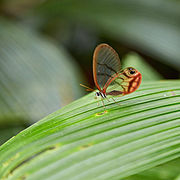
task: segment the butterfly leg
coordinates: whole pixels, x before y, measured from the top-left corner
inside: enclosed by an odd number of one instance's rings
[[[118,102],[117,103],[113,97],[111,97],[114,102],[120,106],[120,104]]]
[[[109,98],[106,97],[107,101],[110,102]]]
[[[101,98],[102,104],[105,111],[106,111],[106,108],[104,103],[103,98]]]
[[[99,101],[97,101],[97,106],[99,106]]]

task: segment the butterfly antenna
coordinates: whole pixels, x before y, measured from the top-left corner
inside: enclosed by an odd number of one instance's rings
[[[88,86],[81,84],[79,85],[87,89],[85,90],[87,91],[96,91],[93,89],[88,87]]]

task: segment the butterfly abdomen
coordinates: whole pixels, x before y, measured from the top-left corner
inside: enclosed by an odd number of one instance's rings
[[[117,96],[123,94],[123,92],[121,91],[114,90],[109,92],[108,91],[107,95]]]

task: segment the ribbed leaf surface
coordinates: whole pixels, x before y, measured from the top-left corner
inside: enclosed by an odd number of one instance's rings
[[[23,26],[6,20],[1,18],[0,21],[0,90],[0,124],[11,124],[17,122],[22,122],[19,120],[24,120],[35,122],[39,119],[67,104],[80,96],[80,87],[78,86],[79,76],[78,68],[65,50],[61,47],[58,48],[51,42],[37,33],[29,30]]]
[[[117,104],[112,101],[106,103],[107,112],[105,114],[102,106],[98,106],[93,94],[90,94],[74,102],[45,118],[22,132],[1,146],[0,151],[0,179],[21,179],[25,178],[29,180],[60,179],[71,179],[75,180],[94,179],[102,180],[107,179],[122,179],[126,177],[179,157],[180,157],[180,81],[158,81],[150,83],[144,83],[138,91],[124,97],[116,98]]]

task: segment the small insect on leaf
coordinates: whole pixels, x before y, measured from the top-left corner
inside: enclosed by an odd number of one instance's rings
[[[98,90],[99,91],[95,93],[96,97],[101,97],[102,102],[105,109],[105,107],[103,101],[103,99],[107,96],[121,96],[129,94],[137,90],[141,83],[142,77],[141,73],[133,67],[129,67],[122,70],[119,56],[113,48],[107,44],[101,44],[96,47],[96,48],[94,52],[93,59],[93,76],[95,84]],[[90,91],[94,91],[94,90],[83,85],[81,85],[85,87]]]

